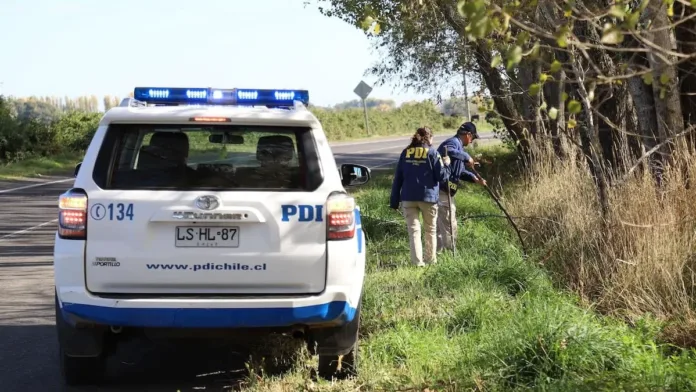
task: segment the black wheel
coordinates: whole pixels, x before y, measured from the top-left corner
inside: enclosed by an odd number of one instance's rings
[[[61,348],[60,353],[60,364],[62,376],[66,384],[71,386],[78,385],[87,385],[100,383],[103,379],[106,371],[106,363],[105,358],[101,356],[97,357],[71,357],[66,355]]]
[[[330,380],[333,379],[343,379],[357,375],[358,359],[359,335],[362,303],[359,301],[353,320],[341,326],[315,331],[308,336],[308,346],[310,354],[314,355],[318,354],[318,368],[316,374],[318,377]],[[345,355],[338,355],[333,353],[343,352],[348,349],[351,349]],[[314,345],[318,345],[317,350]]]
[[[319,355],[318,372],[319,377],[329,380],[334,379],[344,379],[357,375],[358,357],[358,344],[357,342],[350,352],[343,356],[331,355]]]

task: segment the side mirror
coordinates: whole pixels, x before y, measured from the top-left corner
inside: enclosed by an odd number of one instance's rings
[[[79,172],[80,167],[81,169],[82,162],[81,162],[77,164],[74,171],[74,177],[78,177],[77,176]]]
[[[371,172],[369,168],[365,166],[361,165],[353,164],[341,164],[340,171],[342,180],[342,184],[344,187],[364,185],[366,183],[371,179]]]

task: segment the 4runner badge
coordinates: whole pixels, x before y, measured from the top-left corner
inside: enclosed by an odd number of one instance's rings
[[[195,201],[195,206],[200,209],[205,210],[214,210],[220,206],[220,202],[218,197],[211,195],[199,196]]]

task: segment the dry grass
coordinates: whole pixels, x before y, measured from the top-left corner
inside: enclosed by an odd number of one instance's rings
[[[690,164],[696,159],[696,155],[682,152],[675,158],[676,166],[687,169],[666,168],[664,188],[658,189],[648,173],[639,174],[620,184],[612,187],[609,193],[610,208],[606,220],[602,217],[594,184],[587,166],[575,157],[565,161],[558,160],[550,148],[540,148],[534,162],[532,171],[518,186],[508,189],[506,201],[515,215],[532,215],[547,218],[551,220],[526,220],[520,223],[528,232],[526,241],[535,248],[543,250],[541,260],[557,279],[579,294],[586,303],[592,303],[601,311],[631,320],[649,314],[667,323],[663,338],[676,343],[693,345],[696,320],[694,305],[696,283],[696,253],[696,189],[686,187],[686,178],[696,178],[696,165]],[[577,157],[577,151],[571,151],[573,156]]]

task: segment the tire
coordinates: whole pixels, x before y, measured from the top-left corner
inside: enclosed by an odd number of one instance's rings
[[[319,355],[318,372],[319,377],[329,380],[334,379],[345,379],[351,377],[357,376],[358,358],[358,342],[357,342],[350,352],[342,357],[335,355]]]
[[[70,386],[87,385],[97,384],[103,381],[106,370],[106,361],[103,356],[95,357],[71,357],[66,355],[61,348],[60,353],[60,366],[63,379],[66,384]]]

